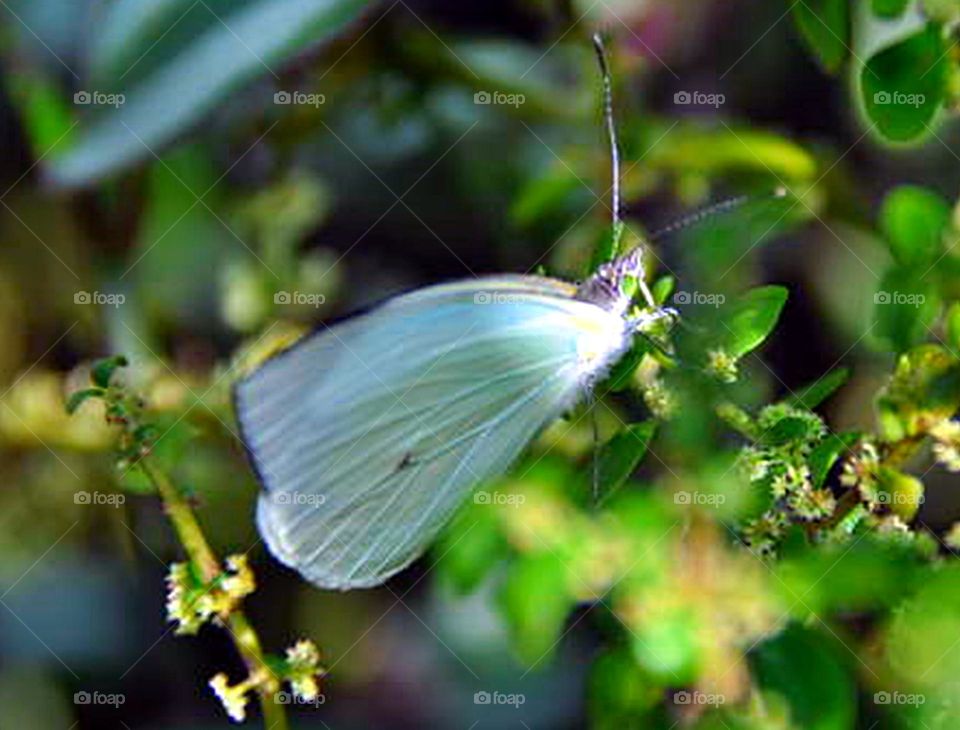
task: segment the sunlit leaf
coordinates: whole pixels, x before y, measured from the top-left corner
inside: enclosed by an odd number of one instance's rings
[[[929,267],[938,257],[943,248],[943,234],[950,220],[950,207],[938,194],[924,188],[905,185],[896,188],[886,196],[880,213],[879,224],[894,257],[901,265],[909,267]]]

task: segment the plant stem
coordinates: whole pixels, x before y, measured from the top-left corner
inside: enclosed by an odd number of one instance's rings
[[[160,495],[166,512],[189,558],[199,570],[204,581],[209,583],[217,579],[222,572],[220,560],[209,544],[189,503],[165,473],[153,467],[144,457],[138,462],[138,466],[155,487]],[[274,697],[280,687],[275,675],[265,660],[258,634],[240,609],[231,612],[225,621],[225,625],[251,677],[263,677],[258,690],[265,726],[269,730],[287,730],[288,725],[284,706],[276,703]]]

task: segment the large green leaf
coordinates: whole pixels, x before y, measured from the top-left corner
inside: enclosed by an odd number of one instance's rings
[[[853,726],[855,718],[856,685],[843,656],[829,636],[797,626],[792,626],[780,635],[762,644],[753,655],[751,664],[761,689],[782,695],[789,703],[792,717],[797,725],[808,730],[845,730]]]
[[[750,290],[721,311],[721,318],[719,334],[719,347],[730,356],[735,359],[741,358],[761,345],[775,327],[788,295],[787,289],[780,286],[764,286]]]
[[[649,421],[630,425],[603,445],[599,458],[598,470],[599,484],[603,494],[608,494],[619,489],[631,475],[646,453],[649,444],[656,430],[656,422]]]
[[[930,328],[940,309],[940,296],[933,283],[922,278],[922,272],[902,267],[894,267],[885,274],[874,297],[876,329],[876,335],[886,339],[896,352],[902,352],[929,338]]]
[[[143,159],[200,119],[244,83],[256,77],[271,74],[284,59],[309,46],[331,38],[357,17],[369,0],[241,0],[192,4],[179,0],[121,0],[108,11],[94,55],[95,91],[124,94],[120,106],[99,108],[81,123],[69,151],[52,162],[53,178],[62,185],[82,185]]]
[[[849,0],[808,0],[792,4],[794,20],[805,42],[827,71],[836,72],[844,61],[848,53],[850,28],[849,7]]]
[[[904,185],[896,188],[885,197],[879,219],[879,224],[894,257],[901,265],[929,267],[938,257],[943,247],[943,236],[951,215],[950,207],[945,200],[935,193],[919,186]]]
[[[854,79],[860,108],[868,123],[883,139],[904,144],[925,136],[942,106],[946,95],[949,64],[941,26],[927,19],[916,0],[901,14],[895,17],[881,17],[874,13],[870,2],[860,0],[857,4],[855,35],[857,64]]]

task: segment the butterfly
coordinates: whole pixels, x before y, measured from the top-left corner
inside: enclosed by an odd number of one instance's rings
[[[676,317],[675,311],[658,306],[645,282],[642,246],[603,264],[580,285],[537,275],[499,275],[428,287],[391,299],[370,311],[314,333],[268,361],[235,385],[234,401],[241,434],[264,488],[257,505],[257,525],[272,555],[319,587],[342,590],[376,586],[406,567],[425,551],[475,486],[503,474],[538,433],[585,398],[631,348],[635,336],[657,321]],[[595,38],[603,72],[608,128],[614,160],[614,237],[619,239],[617,147],[610,109],[610,83],[602,47]],[[645,307],[634,305],[634,292],[642,292]]]

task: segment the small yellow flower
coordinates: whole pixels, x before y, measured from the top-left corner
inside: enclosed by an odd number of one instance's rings
[[[221,672],[212,677],[209,681],[209,685],[221,702],[229,717],[235,722],[243,722],[246,718],[247,693],[252,687],[249,679],[231,686],[226,674]]]

